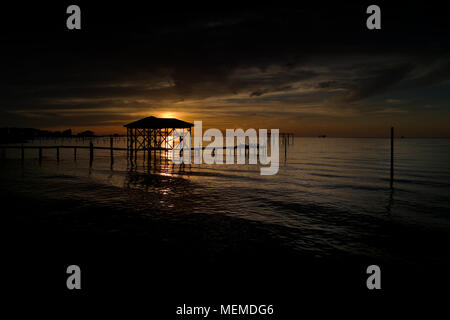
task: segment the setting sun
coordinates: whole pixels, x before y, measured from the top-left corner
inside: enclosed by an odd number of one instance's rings
[[[176,118],[176,114],[172,112],[163,112],[157,117],[166,118]]]

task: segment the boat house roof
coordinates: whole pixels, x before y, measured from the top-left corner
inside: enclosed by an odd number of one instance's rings
[[[130,123],[123,126],[127,128],[148,129],[154,129],[175,128],[190,128],[194,126],[192,123],[187,122],[173,118],[159,118],[152,116],[150,116]]]

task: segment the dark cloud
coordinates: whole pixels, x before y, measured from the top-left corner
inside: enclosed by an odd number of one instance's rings
[[[422,71],[423,73],[412,79],[407,85],[413,87],[422,87],[431,85],[445,81],[450,80],[450,57],[448,57],[444,60],[440,60],[435,63],[431,64],[431,66]]]
[[[319,82],[317,85],[317,87],[322,89],[327,88],[335,87],[337,83],[336,81],[332,80],[330,81]]]
[[[3,11],[8,13],[0,26],[1,53],[0,98],[1,126],[13,123],[44,125],[60,124],[114,123],[144,110],[151,111],[168,105],[174,108],[178,102],[194,112],[211,103],[226,109],[233,103],[256,109],[255,103],[272,104],[274,114],[284,109],[275,104],[290,106],[284,113],[298,112],[297,104],[318,105],[327,102],[356,105],[362,101],[397,90],[425,87],[448,80],[450,72],[448,26],[432,6],[427,4],[419,8],[389,5],[383,6],[383,29],[375,32],[365,29],[365,6],[350,3],[308,4],[248,7],[242,4],[218,9],[203,6],[169,7],[152,4],[95,5],[82,3],[83,27],[78,33],[65,30],[65,4],[56,6],[35,4],[25,12],[18,7],[5,7]]]
[[[354,87],[349,88],[348,93],[341,97],[342,101],[346,102],[350,102],[368,98],[375,95],[385,92],[392,87],[407,77],[410,72],[415,68],[411,63],[402,63],[402,64],[384,69],[380,69],[370,70],[363,73],[365,77],[363,78],[356,78],[355,81]]]

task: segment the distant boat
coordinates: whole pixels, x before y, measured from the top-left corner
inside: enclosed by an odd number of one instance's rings
[[[317,137],[322,138],[326,138],[326,135],[320,135]]]

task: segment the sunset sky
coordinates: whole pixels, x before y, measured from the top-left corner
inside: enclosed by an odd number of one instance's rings
[[[303,136],[386,136],[392,124],[400,135],[415,137],[450,137],[450,70],[449,23],[444,11],[429,2],[426,6],[402,5],[398,8],[382,4],[382,30],[371,31],[366,28],[366,9],[370,2],[350,3],[346,1],[332,4],[267,7],[226,4],[216,8],[190,5],[186,8],[160,7],[150,3],[122,6],[112,4],[95,6],[79,1],[82,13],[82,31],[68,31],[65,26],[67,3],[44,7],[37,3],[30,7],[4,7],[0,30],[1,51],[0,126],[31,127],[54,130],[71,128],[75,132],[91,129],[98,134],[124,133],[123,124],[148,116],[173,117],[188,121],[203,120],[204,127],[231,128],[276,128]]]

